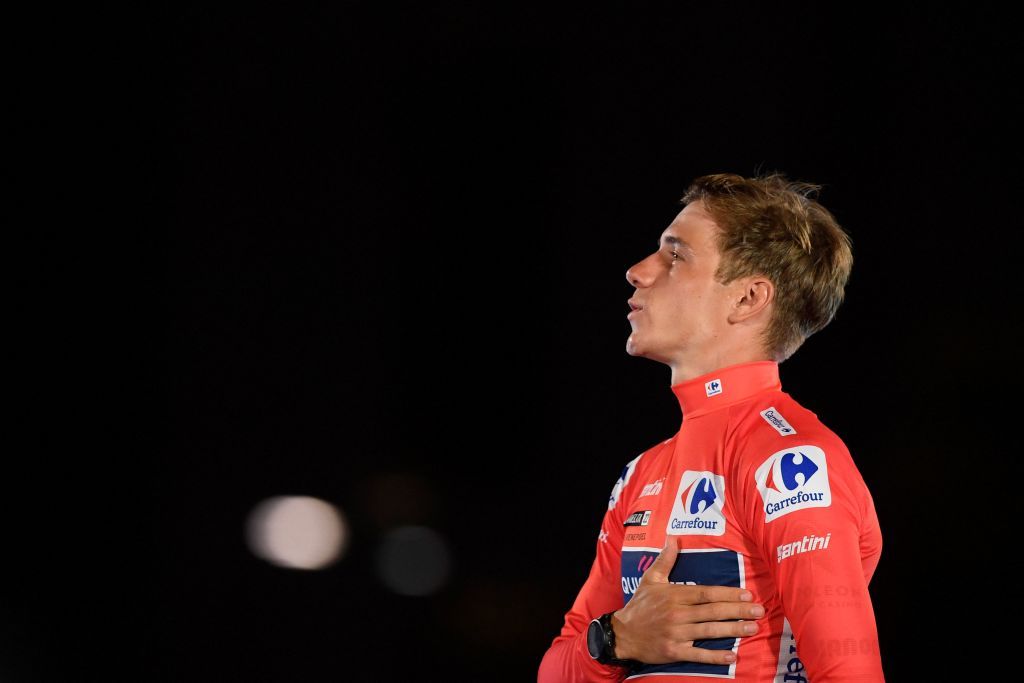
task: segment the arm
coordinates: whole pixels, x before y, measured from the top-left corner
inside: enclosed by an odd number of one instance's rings
[[[843,444],[827,442],[816,445],[797,445],[772,455],[758,470],[754,477],[761,495],[752,495],[761,506],[754,523],[762,525],[762,548],[795,640],[782,635],[780,667],[794,682],[808,679],[817,683],[883,681],[876,627],[868,586],[881,549],[881,538],[871,498]]]
[[[543,657],[538,674],[538,683],[621,681],[628,673],[627,666],[601,665],[589,656],[585,633],[591,620],[605,613],[615,611],[612,621],[616,639],[615,657],[653,663],[684,661],[722,664],[732,661],[733,653],[693,647],[693,640],[748,635],[751,622],[737,623],[735,619],[757,619],[764,614],[763,608],[750,602],[751,594],[738,588],[671,584],[668,578],[678,556],[678,537],[670,537],[663,550],[646,571],[626,608],[621,582],[621,551],[624,533],[623,505],[615,505],[629,477],[625,471],[613,491],[598,540],[596,556],[587,580],[565,618],[564,626]]]
[[[538,675],[538,683],[552,683],[622,681],[628,669],[620,666],[604,665],[591,658],[588,652],[586,634],[589,623],[595,617],[622,607],[621,588],[618,592],[618,605],[614,600],[617,594],[601,588],[607,577],[600,569],[601,559],[597,558],[587,579],[572,608],[565,616],[565,622],[560,635],[556,637],[542,659]]]
[[[622,507],[611,502],[605,515],[596,546],[596,556],[589,575],[570,610],[566,615],[560,635],[556,637],[542,659],[538,674],[538,683],[552,683],[620,681],[625,677],[626,669],[620,666],[602,665],[590,657],[585,634],[592,618],[623,607],[623,596],[620,583],[623,530],[621,515]],[[623,486],[617,483],[613,495],[613,502]]]

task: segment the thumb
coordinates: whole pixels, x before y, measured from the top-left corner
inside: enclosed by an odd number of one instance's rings
[[[678,543],[677,536],[667,535],[666,543],[659,555],[641,577],[641,582],[668,583],[669,575],[676,562],[678,555]]]

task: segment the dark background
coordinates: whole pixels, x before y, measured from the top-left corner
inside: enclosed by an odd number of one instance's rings
[[[159,411],[166,416],[147,489],[146,543],[154,550],[130,625],[141,642],[126,653],[140,681],[530,680],[587,574],[609,490],[626,461],[677,430],[680,418],[665,366],[626,356],[627,267],[649,253],[691,179],[704,173],[774,171],[824,186],[819,197],[852,236],[856,265],[835,321],[780,367],[784,388],[845,439],[874,495],[886,546],[871,586],[886,674],[893,681],[998,665],[1002,638],[985,624],[1015,589],[984,596],[979,590],[1009,580],[999,561],[981,567],[969,547],[995,554],[989,485],[1010,466],[995,409],[1000,387],[1017,385],[1009,326],[1018,316],[1020,293],[1002,284],[1000,257],[1014,253],[1016,172],[1016,31],[1009,20],[979,6],[874,12],[852,4],[823,15],[821,7],[711,9],[681,2],[611,8],[350,2],[299,9],[263,4],[240,11],[176,9],[163,17],[156,80],[167,125],[151,160],[166,177],[152,214],[166,246]],[[256,559],[244,545],[244,520],[257,501],[278,494],[314,495],[340,506],[352,526],[352,545],[344,559],[323,572],[289,572]],[[401,597],[386,590],[376,575],[374,555],[385,532],[403,524],[428,525],[447,538],[454,562],[450,581],[431,597]],[[23,637],[6,666],[30,676],[44,652]],[[4,634],[38,633],[47,629],[27,609],[7,611]]]

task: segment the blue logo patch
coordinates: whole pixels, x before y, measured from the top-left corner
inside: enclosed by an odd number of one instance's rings
[[[669,582],[677,584],[702,585],[716,585],[742,587],[742,558],[735,552],[727,550],[683,550],[679,554],[669,576]],[[621,563],[624,602],[628,603],[639,585],[642,576],[660,553],[653,550],[632,550],[623,547]],[[642,675],[655,673],[724,676],[730,677],[734,675],[734,665],[717,665],[687,662],[677,662],[665,664],[637,664],[630,669],[628,676]],[[694,641],[694,646],[714,650],[735,650],[739,641],[735,637]]]

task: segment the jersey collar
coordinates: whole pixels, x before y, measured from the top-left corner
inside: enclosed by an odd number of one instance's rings
[[[766,361],[749,362],[728,366],[672,386],[672,390],[678,400],[683,413],[684,419],[691,418],[738,403],[762,392],[782,389],[777,361]]]

